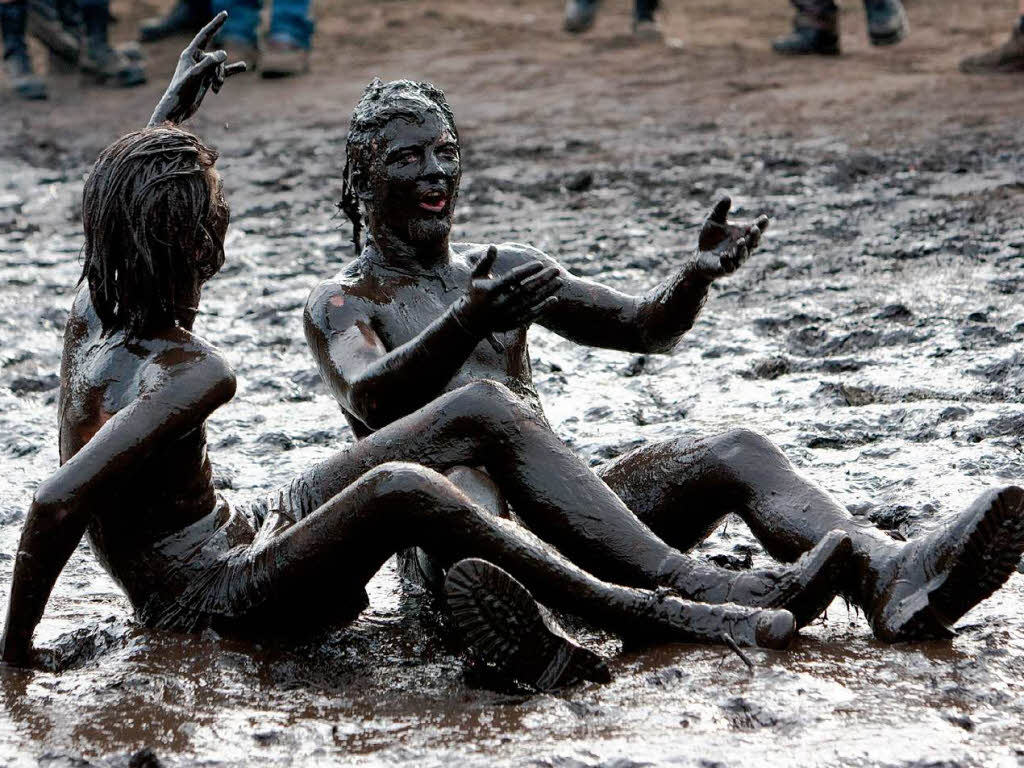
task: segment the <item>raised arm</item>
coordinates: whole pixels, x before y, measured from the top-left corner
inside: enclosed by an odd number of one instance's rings
[[[421,407],[439,395],[466,361],[476,345],[493,332],[500,332],[528,324],[548,307],[560,283],[557,269],[535,262],[518,266],[496,280],[490,273],[498,251],[492,246],[474,267],[467,293],[411,340],[389,351],[373,329],[372,304],[349,293],[343,284],[329,281],[311,293],[303,318],[307,342],[316,359],[323,380],[346,411],[374,430]]]
[[[76,455],[68,461],[38,487],[23,527],[14,568],[5,631],[0,643],[0,662],[21,666],[30,663],[32,633],[40,620],[55,581],[83,535],[95,509],[119,478],[136,470],[154,450],[202,425],[211,412],[234,395],[234,376],[223,362],[216,358],[205,357],[195,363],[180,366],[166,373],[158,388],[144,394],[109,419]]]
[[[168,122],[179,125],[197,112],[205,96],[210,89],[218,93],[228,77],[247,70],[244,61],[225,66],[227,55],[225,51],[206,52],[205,49],[228,16],[227,11],[222,11],[202,29],[180,55],[172,80],[153,113],[149,122],[149,128]]]
[[[748,227],[732,226],[726,220],[732,201],[724,196],[715,206],[702,227],[695,255],[666,281],[641,296],[631,296],[589,280],[575,277],[562,270],[563,283],[552,306],[537,319],[539,323],[574,341],[588,345],[641,353],[668,353],[693,325],[706,299],[709,287],[714,280],[734,272],[757,246],[769,220],[764,214]]]

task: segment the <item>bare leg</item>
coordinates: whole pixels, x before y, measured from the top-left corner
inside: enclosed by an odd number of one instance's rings
[[[1024,491],[1013,486],[988,493],[938,531],[907,544],[895,541],[870,524],[853,518],[832,496],[800,475],[777,447],[762,436],[748,430],[736,430],[698,441],[672,441],[643,448],[620,459],[603,474],[605,480],[652,529],[670,543],[685,550],[708,533],[731,511],[741,516],[770,554],[782,560],[794,560],[837,528],[849,536],[853,553],[841,586],[844,592],[862,607],[880,638],[891,640],[949,636],[952,624],[969,608],[992,593],[1010,575],[1024,549]]]
[[[898,544],[877,528],[855,518],[829,494],[800,475],[782,452],[767,439],[752,431],[740,429],[704,439],[669,441],[640,448],[621,458],[602,473],[602,478],[645,523],[667,542],[686,551],[711,533],[728,513],[738,513],[772,557],[788,562],[795,560],[835,528],[850,534],[856,559],[897,552]]]
[[[740,642],[778,647],[787,643],[793,631],[792,616],[783,611],[753,611],[732,606],[704,606],[603,582],[579,569],[532,534],[473,505],[466,496],[440,474],[416,465],[391,462],[376,467],[296,524],[257,545],[252,567],[264,589],[264,603],[256,608],[254,617],[238,616],[242,625],[290,618],[298,613],[327,615],[325,600],[333,589],[346,593],[365,584],[397,549],[417,545],[427,548],[447,566],[464,557],[481,557],[510,572],[545,603],[577,615],[609,630],[652,639],[718,641],[727,630]]]
[[[298,480],[310,507],[319,507],[375,466],[388,461],[413,461],[440,471],[459,465],[485,467],[517,514],[531,530],[587,570],[615,583],[655,587],[661,563],[674,551],[634,516],[616,495],[535,416],[502,385],[483,380],[447,394],[414,413],[369,436],[306,473]]]

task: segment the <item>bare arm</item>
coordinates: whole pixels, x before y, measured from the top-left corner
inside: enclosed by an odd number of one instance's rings
[[[4,664],[23,665],[29,662],[32,635],[58,576],[86,530],[93,511],[113,482],[138,468],[154,450],[200,426],[214,409],[231,398],[234,391],[234,377],[220,360],[204,358],[193,364],[168,373],[157,389],[142,395],[107,421],[86,445],[38,488],[27,515],[19,544],[13,575],[5,632],[0,644],[0,659]]]
[[[389,351],[374,331],[368,304],[347,294],[343,286],[331,284],[313,292],[305,310],[304,323],[307,342],[316,359],[322,378],[344,408],[371,429],[377,429],[421,407],[439,395],[466,361],[478,343],[493,331],[502,331],[528,324],[547,307],[560,282],[557,269],[534,262],[518,266],[497,280],[489,275],[498,251],[492,246],[474,268],[468,292],[411,340]]]
[[[588,345],[644,353],[668,353],[693,325],[706,299],[709,287],[714,280],[735,271],[758,245],[762,233],[768,226],[768,216],[761,215],[754,224],[744,228],[728,225],[727,216],[731,203],[726,197],[716,204],[702,228],[695,257],[668,280],[640,296],[631,296],[589,280],[575,277],[562,270],[563,284],[556,296],[557,300],[537,321],[571,340]]]

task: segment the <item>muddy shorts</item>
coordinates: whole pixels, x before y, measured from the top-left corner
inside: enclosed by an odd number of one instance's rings
[[[368,596],[362,586],[345,591],[332,584],[329,598],[311,589],[307,595],[282,595],[277,592],[273,558],[256,557],[278,537],[315,510],[302,477],[285,487],[248,502],[232,503],[220,496],[213,510],[195,523],[155,543],[143,555],[151,589],[142,603],[136,601],[136,616],[145,626],[191,632],[211,627],[219,631],[260,632],[286,631],[288,627],[260,626],[265,623],[290,623],[289,611],[316,616],[323,625],[349,622],[368,606]]]

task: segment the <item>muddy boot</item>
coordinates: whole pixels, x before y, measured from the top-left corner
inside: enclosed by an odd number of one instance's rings
[[[262,77],[269,79],[288,77],[304,74],[309,71],[310,50],[284,37],[270,37],[260,53],[260,72]]]
[[[785,650],[798,632],[793,614],[786,610],[757,609],[733,604],[712,605],[682,599],[670,589],[663,589],[653,593],[634,591],[633,603],[626,609],[634,618],[622,632],[626,644],[632,646],[660,642],[685,642],[707,644],[726,644],[731,641],[741,646]]]
[[[564,31],[574,34],[580,34],[587,31],[593,26],[599,6],[599,0],[567,0],[565,11],[563,26]]]
[[[28,100],[40,100],[46,98],[46,89],[44,81],[34,73],[25,40],[25,35],[27,24],[27,9],[23,2],[0,4],[0,31],[2,31],[4,55],[3,60],[5,74],[15,94],[21,98]]]
[[[158,41],[176,35],[193,35],[207,23],[212,17],[212,10],[209,0],[178,0],[169,12],[163,17],[150,18],[141,22],[139,29],[139,41],[145,43]]]
[[[45,0],[31,0],[28,10],[28,26],[30,33],[39,40],[57,57],[71,64],[77,63],[79,57],[80,45],[76,22],[72,21],[72,27],[61,16],[57,6]]]
[[[1015,570],[1024,552],[1024,490],[1014,485],[1002,489],[987,491],[959,516],[928,535],[908,542],[900,552],[869,574],[865,600],[860,601],[877,638],[889,642],[948,638],[954,635],[953,624],[976,604],[988,597],[1005,582]]]
[[[711,604],[732,603],[749,607],[783,609],[792,613],[798,628],[807,625],[824,611],[841,589],[852,551],[851,539],[844,531],[833,530],[794,563],[777,568],[751,570],[731,573],[678,553],[669,556],[660,568],[659,584],[678,592],[685,599]]]
[[[583,679],[607,683],[611,678],[605,661],[598,655],[582,647],[562,629],[548,611],[537,603],[526,588],[505,571],[481,559],[466,559],[457,563],[449,570],[445,583],[448,604],[457,625],[477,658],[495,667],[500,674],[537,690],[549,690]]]
[[[838,55],[840,51],[839,45],[838,10],[834,3],[810,2],[800,0],[794,3],[797,7],[797,13],[794,19],[792,33],[773,40],[772,47],[775,52],[784,55]]]
[[[84,39],[79,65],[82,72],[94,77],[98,82],[116,87],[130,87],[140,85],[146,82],[146,74],[141,62],[112,47],[108,40],[109,15],[107,5],[103,4],[82,4]]]
[[[907,16],[900,0],[864,0],[865,9],[869,39],[873,45],[880,46],[896,44],[905,38],[909,31],[909,24]]]
[[[964,58],[959,65],[961,71],[968,74],[990,74],[1024,72],[1024,31],[1018,23],[1014,28],[1008,41],[1001,46],[991,51]]]

